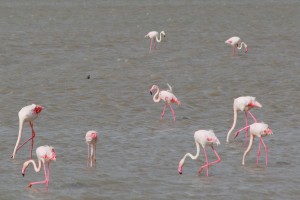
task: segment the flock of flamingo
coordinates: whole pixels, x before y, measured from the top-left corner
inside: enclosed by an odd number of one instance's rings
[[[37,147],[36,152],[38,163],[38,167],[32,156],[35,133],[33,126],[33,122],[38,116],[44,108],[39,105],[33,104],[24,107],[18,112],[19,120],[19,130],[16,144],[11,157],[14,159],[18,150],[31,140],[30,155],[30,159],[24,162],[22,169],[22,175],[25,176],[25,172],[28,166],[32,164],[36,172],[39,172],[43,166],[45,179],[37,182],[30,182],[28,186],[29,188],[36,184],[45,184],[48,191],[50,176],[50,165],[51,161],[56,161],[56,153],[53,147],[48,145]],[[262,106],[256,99],[255,97],[249,96],[242,96],[235,99],[233,105],[233,122],[232,126],[228,132],[226,140],[228,144],[231,133],[235,127],[237,120],[237,111],[244,111],[246,122],[245,127],[242,128],[235,133],[234,138],[238,136],[241,131],[245,131],[246,142],[248,139],[248,135],[250,134],[249,144],[242,157],[242,165],[245,165],[245,158],[252,146],[254,138],[257,137],[260,139],[258,149],[256,163],[258,163],[260,152],[261,144],[263,144],[266,153],[265,160],[267,167],[268,161],[268,150],[267,145],[263,142],[263,137],[274,134],[268,125],[262,122],[259,122],[249,110],[255,107],[261,108]],[[221,144],[213,130],[199,130],[194,133],[194,137],[196,146],[196,155],[192,155],[191,153],[186,153],[179,163],[178,168],[178,173],[182,175],[182,169],[186,158],[189,157],[194,160],[198,158],[200,154],[200,146],[202,147],[206,163],[199,168],[198,173],[200,174],[205,167],[206,171],[206,176],[208,176],[208,170],[210,166],[221,161],[220,157],[213,146]],[[173,93],[172,88],[168,83],[169,90],[160,90],[157,85],[153,85],[150,90],[150,94],[153,95],[153,100],[156,104],[161,101],[165,102],[161,115],[160,120],[162,120],[164,116],[166,108],[168,105],[172,113],[173,119],[176,122],[176,115],[171,103],[182,104]],[[96,146],[98,138],[98,132],[93,130],[86,132],[85,141],[88,146],[88,154],[87,165],[91,167],[96,164]],[[159,33],[155,31],[150,31],[144,38],[150,38],[150,47],[149,54],[156,48],[156,43],[160,43],[162,39],[162,36],[167,36],[163,30]],[[236,50],[240,49],[244,46],[246,53],[248,50],[247,45],[238,37],[234,36],[225,41],[225,43],[232,45],[232,55],[236,55]],[[32,133],[31,137],[20,145],[19,146],[24,125],[27,121],[29,123]],[[209,162],[206,151],[206,146],[210,146],[217,158],[215,161]],[[248,123],[248,114],[253,118],[254,123],[250,125]]]

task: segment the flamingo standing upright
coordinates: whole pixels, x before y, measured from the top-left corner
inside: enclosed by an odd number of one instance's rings
[[[160,34],[156,31],[152,31],[145,35],[145,38],[150,38],[150,48],[149,53],[151,53],[153,48],[154,50],[156,46],[156,42],[159,43],[160,43],[162,39],[162,34],[164,38],[166,35],[164,31],[161,31]],[[160,36],[158,39],[158,35]]]
[[[92,130],[87,132],[85,138],[86,142],[88,145],[88,159],[87,164],[92,167],[94,161],[95,164],[96,160],[96,146],[98,138],[98,133],[95,131]]]
[[[198,158],[200,153],[200,145],[201,145],[203,149],[206,162],[206,164],[200,167],[198,171],[198,174],[200,174],[203,169],[206,168],[206,176],[208,176],[208,170],[209,166],[210,166],[217,163],[221,161],[221,159],[214,148],[213,144],[219,145],[220,143],[218,139],[214,133],[213,130],[197,130],[194,135],[197,152],[195,156],[189,153],[185,154],[185,155],[180,161],[178,166],[178,170],[179,174],[182,174],[182,168],[184,164],[186,157],[190,156],[189,157],[194,160]],[[214,161],[209,163],[208,160],[208,158],[206,152],[206,145],[211,146],[211,147],[217,158],[218,159]]]
[[[20,110],[18,114],[19,118],[19,131],[17,140],[13,153],[11,157],[14,159],[17,151],[24,145],[29,141],[31,140],[30,158],[32,159],[32,153],[34,142],[35,132],[33,128],[33,120],[35,120],[38,116],[38,115],[43,109],[43,107],[39,105],[32,104],[24,107]],[[32,136],[22,144],[19,147],[19,144],[21,137],[23,129],[24,123],[28,121],[32,131]]]
[[[265,159],[266,163],[266,167],[268,164],[268,148],[266,144],[264,142],[262,138],[263,137],[273,134],[272,130],[269,128],[268,124],[262,123],[264,122],[258,123],[256,122],[239,130],[238,132],[245,130],[250,129],[250,141],[248,146],[244,153],[242,161],[242,165],[246,164],[245,163],[245,158],[247,154],[250,150],[252,146],[253,142],[255,136],[260,138],[259,146],[258,147],[258,151],[257,155],[256,164],[258,164],[258,160],[260,155],[260,150],[261,142],[264,146],[264,147],[266,155]]]
[[[240,49],[238,50],[242,49],[242,48],[244,44],[245,52],[246,54],[248,51],[248,47],[246,43],[242,42],[240,38],[236,36],[234,36],[225,41],[225,43],[230,44],[232,47],[232,55],[235,56],[236,54],[236,49]]]
[[[52,161],[56,161],[56,153],[53,147],[52,146],[44,145],[46,146],[41,146],[36,149],[36,153],[38,160],[38,167],[36,164],[34,160],[33,159],[27,160],[29,161],[24,162],[22,170],[22,174],[24,178],[25,174],[25,171],[29,164],[32,163],[35,171],[38,172],[40,171],[42,164],[44,169],[45,180],[36,182],[30,182],[28,186],[28,187],[32,187],[32,185],[45,183],[46,184],[46,188],[48,191],[48,188],[50,180],[50,162]],[[46,169],[46,165],[47,163],[47,167]]]
[[[168,84],[169,90],[164,90],[160,91],[159,87],[157,85],[153,85],[150,90],[150,94],[152,95],[154,90],[156,90],[156,92],[153,97],[153,101],[156,103],[160,102],[160,100],[163,100],[165,103],[160,119],[162,120],[163,117],[165,113],[166,106],[169,105],[170,108],[173,116],[174,121],[176,121],[176,118],[175,113],[171,105],[171,103],[175,103],[179,105],[181,104],[181,103],[173,93],[172,91],[172,87]]]
[[[233,108],[234,114],[233,119],[233,123],[231,128],[228,132],[226,141],[229,142],[229,138],[231,133],[235,127],[237,119],[237,112],[240,111],[244,111],[245,115],[246,122],[246,126],[248,126],[248,117],[247,113],[249,113],[252,118],[253,118],[254,122],[257,122],[256,118],[254,116],[250,111],[250,109],[254,107],[258,107],[261,108],[262,106],[257,100],[256,102],[256,98],[251,96],[242,96],[235,99],[234,98]],[[248,136],[248,131],[246,131],[246,140]]]

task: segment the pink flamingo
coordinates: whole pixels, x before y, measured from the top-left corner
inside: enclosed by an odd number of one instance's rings
[[[51,160],[56,161],[56,154],[54,149],[52,146],[44,145],[46,146],[41,146],[36,149],[36,153],[38,160],[38,167],[36,164],[34,160],[33,159],[27,160],[29,161],[24,162],[22,170],[22,174],[24,178],[25,174],[25,171],[29,164],[32,163],[35,171],[38,172],[40,171],[41,167],[42,163],[43,164],[44,170],[45,180],[36,182],[30,182],[28,186],[30,189],[32,186],[32,185],[45,183],[46,185],[46,189],[48,190],[49,183],[50,179],[50,162],[53,161]],[[48,167],[48,171],[46,168],[46,163]]]
[[[240,50],[244,44],[245,52],[246,53],[248,52],[248,48],[246,44],[247,43],[242,42],[240,38],[236,36],[235,36],[233,37],[232,37],[225,41],[225,43],[230,44],[232,47],[232,55],[235,56],[236,54],[236,49],[239,49]]]
[[[221,161],[221,159],[214,148],[213,144],[219,145],[220,143],[218,139],[214,133],[213,130],[197,130],[194,135],[197,151],[196,155],[194,157],[192,154],[188,153],[181,159],[178,166],[178,170],[179,174],[182,174],[182,168],[184,164],[186,157],[188,156],[192,159],[194,160],[198,158],[200,153],[200,145],[202,146],[204,153],[205,158],[206,160],[206,164],[200,167],[198,171],[198,174],[200,174],[204,167],[205,168],[206,166],[206,176],[208,176],[208,170],[209,166],[210,166],[217,163]],[[214,161],[209,163],[208,160],[206,152],[206,145],[211,146],[211,147],[217,158],[218,159]]]
[[[161,31],[160,34],[156,31],[152,31],[145,35],[145,38],[150,38],[150,48],[149,53],[153,52],[152,51],[152,45],[154,50],[156,46],[156,42],[159,43],[160,43],[162,39],[162,34],[164,38],[165,36],[166,35],[164,31]],[[158,35],[160,36],[158,39]]]
[[[39,113],[44,109],[42,106],[33,104],[24,107],[20,110],[18,114],[19,118],[19,131],[17,140],[13,153],[11,157],[14,159],[17,151],[24,145],[29,141],[31,140],[30,158],[32,159],[32,153],[34,142],[35,133],[33,127],[33,120],[35,120],[38,116]],[[32,132],[32,136],[29,139],[19,146],[19,144],[21,137],[23,129],[23,126],[25,122],[29,122]]]
[[[257,155],[256,164],[258,164],[258,160],[260,155],[260,150],[261,142],[264,146],[264,147],[266,155],[265,159],[266,161],[266,167],[268,164],[268,148],[266,144],[264,142],[262,138],[263,137],[273,134],[272,130],[269,128],[268,124],[263,123],[258,123],[256,122],[239,130],[238,132],[245,130],[250,129],[250,141],[248,147],[244,153],[242,161],[242,165],[246,164],[245,163],[245,158],[247,154],[250,150],[252,146],[253,142],[255,136],[260,138],[260,142],[258,147],[258,151]]]
[[[86,134],[85,138],[86,142],[88,145],[88,159],[87,164],[91,166],[92,167],[93,162],[96,162],[96,146],[98,138],[98,134],[97,132],[92,130],[93,131],[88,131]]]
[[[156,103],[160,102],[160,100],[166,101],[162,112],[161,117],[161,121],[165,113],[166,106],[169,105],[170,108],[173,116],[174,121],[176,121],[176,118],[175,113],[171,105],[171,103],[175,103],[179,105],[182,103],[177,99],[177,98],[172,92],[172,87],[167,83],[169,90],[164,90],[160,91],[158,86],[157,85],[153,85],[150,90],[150,94],[152,95],[154,90],[156,90],[156,92],[153,97],[153,101]]]
[[[250,111],[250,109],[254,107],[257,107],[261,108],[262,106],[257,100],[256,102],[256,98],[251,96],[242,96],[235,99],[234,98],[233,108],[234,112],[233,123],[231,128],[228,132],[226,141],[229,142],[229,138],[231,133],[235,127],[237,119],[237,111],[244,111],[245,115],[246,122],[246,126],[248,126],[248,117],[247,113],[249,113],[252,118],[253,118],[254,122],[257,122],[256,118],[254,116]],[[246,131],[246,140],[248,137],[248,131]]]

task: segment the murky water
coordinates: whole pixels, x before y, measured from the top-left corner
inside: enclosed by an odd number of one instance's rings
[[[0,189],[1,199],[209,199],[299,199],[300,194],[299,127],[300,110],[299,106],[300,74],[299,40],[300,36],[300,1],[236,1],[232,0],[218,1],[152,1],[122,0],[105,1],[87,0],[63,1],[13,0],[0,2],[0,78],[1,110],[0,117],[1,151],[0,162],[1,184]],[[275,134],[264,139],[269,148],[269,166],[265,168],[263,152],[258,166],[255,165],[257,142],[247,158],[245,167],[240,164],[245,147],[243,143],[243,134],[229,144],[225,142],[226,134],[232,123],[232,108],[233,98],[245,95],[255,96],[263,105],[263,109],[253,109],[253,114],[260,120],[269,124]],[[16,141],[18,129],[18,111],[24,106],[34,103],[46,107],[34,122],[36,133],[35,148],[46,144],[54,146],[57,153],[57,161],[51,164],[51,180],[48,193],[42,185],[26,189],[28,182],[43,180],[43,172],[37,173],[30,166],[25,177],[21,175],[22,164],[29,158],[29,144],[18,152],[15,161],[10,158]],[[216,148],[223,161],[210,168],[209,177],[196,174],[203,161],[203,155],[201,150],[200,161],[187,160],[181,176],[177,171],[178,162],[186,152],[196,153],[193,135],[197,129],[213,129],[222,144]],[[175,95],[183,102],[181,106],[174,106],[178,121],[174,122],[168,109],[163,120],[159,120],[163,105],[154,103],[148,91],[153,84],[167,89],[166,83],[172,84]],[[92,169],[86,167],[87,147],[83,139],[87,130],[97,130],[100,136],[97,148],[97,167]],[[231,47],[223,42],[234,34],[239,36],[250,46],[247,54],[240,51],[236,57],[231,57]],[[167,35],[152,54],[148,54],[150,42],[143,36],[151,30],[165,31]],[[237,128],[244,125],[243,113],[239,113]],[[21,139],[29,138],[30,130],[27,124]],[[213,153],[208,149],[209,157],[213,159]]]

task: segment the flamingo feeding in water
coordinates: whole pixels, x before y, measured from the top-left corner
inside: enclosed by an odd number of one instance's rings
[[[225,43],[230,44],[232,47],[232,55],[235,56],[236,54],[236,49],[240,49],[238,50],[242,49],[242,48],[244,44],[245,52],[246,53],[248,52],[248,48],[246,44],[247,43],[242,42],[240,38],[236,36],[235,36],[233,37],[232,37],[225,41]]]
[[[203,169],[206,168],[206,176],[208,176],[208,170],[209,166],[210,166],[217,163],[221,161],[221,159],[214,148],[213,144],[219,145],[220,143],[218,139],[212,130],[197,130],[194,135],[197,152],[195,156],[189,153],[185,154],[185,155],[180,161],[178,166],[178,170],[179,174],[182,174],[182,168],[184,164],[186,157],[190,156],[189,157],[194,160],[198,158],[200,153],[200,145],[202,146],[204,153],[205,158],[206,160],[206,164],[200,167],[198,171],[198,174],[200,174]],[[208,158],[206,152],[206,147],[207,145],[211,147],[217,158],[218,159],[214,161],[209,163],[208,160]]]
[[[264,142],[262,138],[263,137],[273,134],[272,130],[269,128],[268,124],[262,123],[258,123],[256,122],[237,131],[237,133],[241,131],[249,129],[250,131],[250,141],[248,146],[244,153],[242,161],[242,165],[246,164],[245,163],[245,158],[247,154],[250,150],[252,146],[253,142],[255,136],[260,138],[259,146],[258,147],[258,151],[257,155],[256,164],[258,164],[258,160],[260,155],[260,151],[261,143],[265,146],[264,147],[266,155],[265,159],[266,161],[266,167],[268,164],[268,148],[266,144]]]
[[[41,184],[45,183],[46,185],[46,189],[48,190],[49,183],[50,179],[50,162],[52,161],[56,161],[56,154],[54,149],[52,146],[44,145],[46,146],[41,146],[36,149],[36,153],[38,160],[38,167],[36,164],[34,160],[33,159],[27,160],[29,161],[24,162],[22,170],[22,174],[24,178],[25,174],[25,170],[31,162],[33,166],[35,171],[38,172],[40,171],[42,164],[44,169],[45,180],[36,182],[30,182],[28,186],[29,188],[36,184]],[[47,167],[46,169],[46,165],[47,163]]]
[[[164,31],[161,31],[160,34],[156,31],[152,31],[145,35],[145,38],[150,38],[150,48],[149,53],[151,53],[153,48],[154,50],[156,47],[156,42],[159,43],[160,43],[162,39],[162,34],[164,38],[166,35]],[[160,36],[158,39],[158,35]]]
[[[169,105],[170,108],[173,116],[174,121],[176,121],[176,118],[175,113],[171,105],[171,103],[175,103],[179,105],[182,103],[177,99],[177,98],[172,92],[172,88],[168,83],[169,90],[164,90],[160,91],[159,87],[157,85],[153,85],[150,90],[150,94],[152,95],[154,90],[156,90],[156,92],[153,97],[153,101],[156,103],[160,102],[160,100],[163,100],[165,103],[160,119],[162,120],[163,117],[165,113],[166,106]]]
[[[94,161],[95,164],[96,160],[96,146],[98,138],[98,134],[97,132],[92,130],[93,131],[88,131],[86,134],[85,138],[86,142],[88,145],[88,159],[87,164],[92,167]]]
[[[19,131],[17,140],[13,153],[11,157],[14,159],[17,151],[24,145],[29,141],[31,140],[30,158],[32,159],[32,153],[34,142],[35,133],[33,127],[33,120],[35,120],[38,116],[38,115],[43,109],[43,107],[39,105],[32,104],[24,107],[20,110],[18,114],[19,118]],[[19,147],[19,144],[21,137],[23,129],[24,123],[28,121],[32,131],[32,136],[22,144]]]
[[[229,142],[229,138],[231,133],[235,127],[237,119],[237,112],[240,111],[244,111],[245,115],[246,122],[246,126],[248,126],[248,117],[247,113],[249,113],[252,118],[253,118],[254,122],[257,122],[256,118],[254,116],[250,111],[250,109],[254,107],[258,107],[261,108],[262,106],[257,100],[256,102],[256,98],[251,96],[242,96],[235,99],[234,98],[233,109],[234,113],[233,122],[231,129],[228,132],[226,141]],[[248,130],[246,130],[246,140],[248,136]]]

